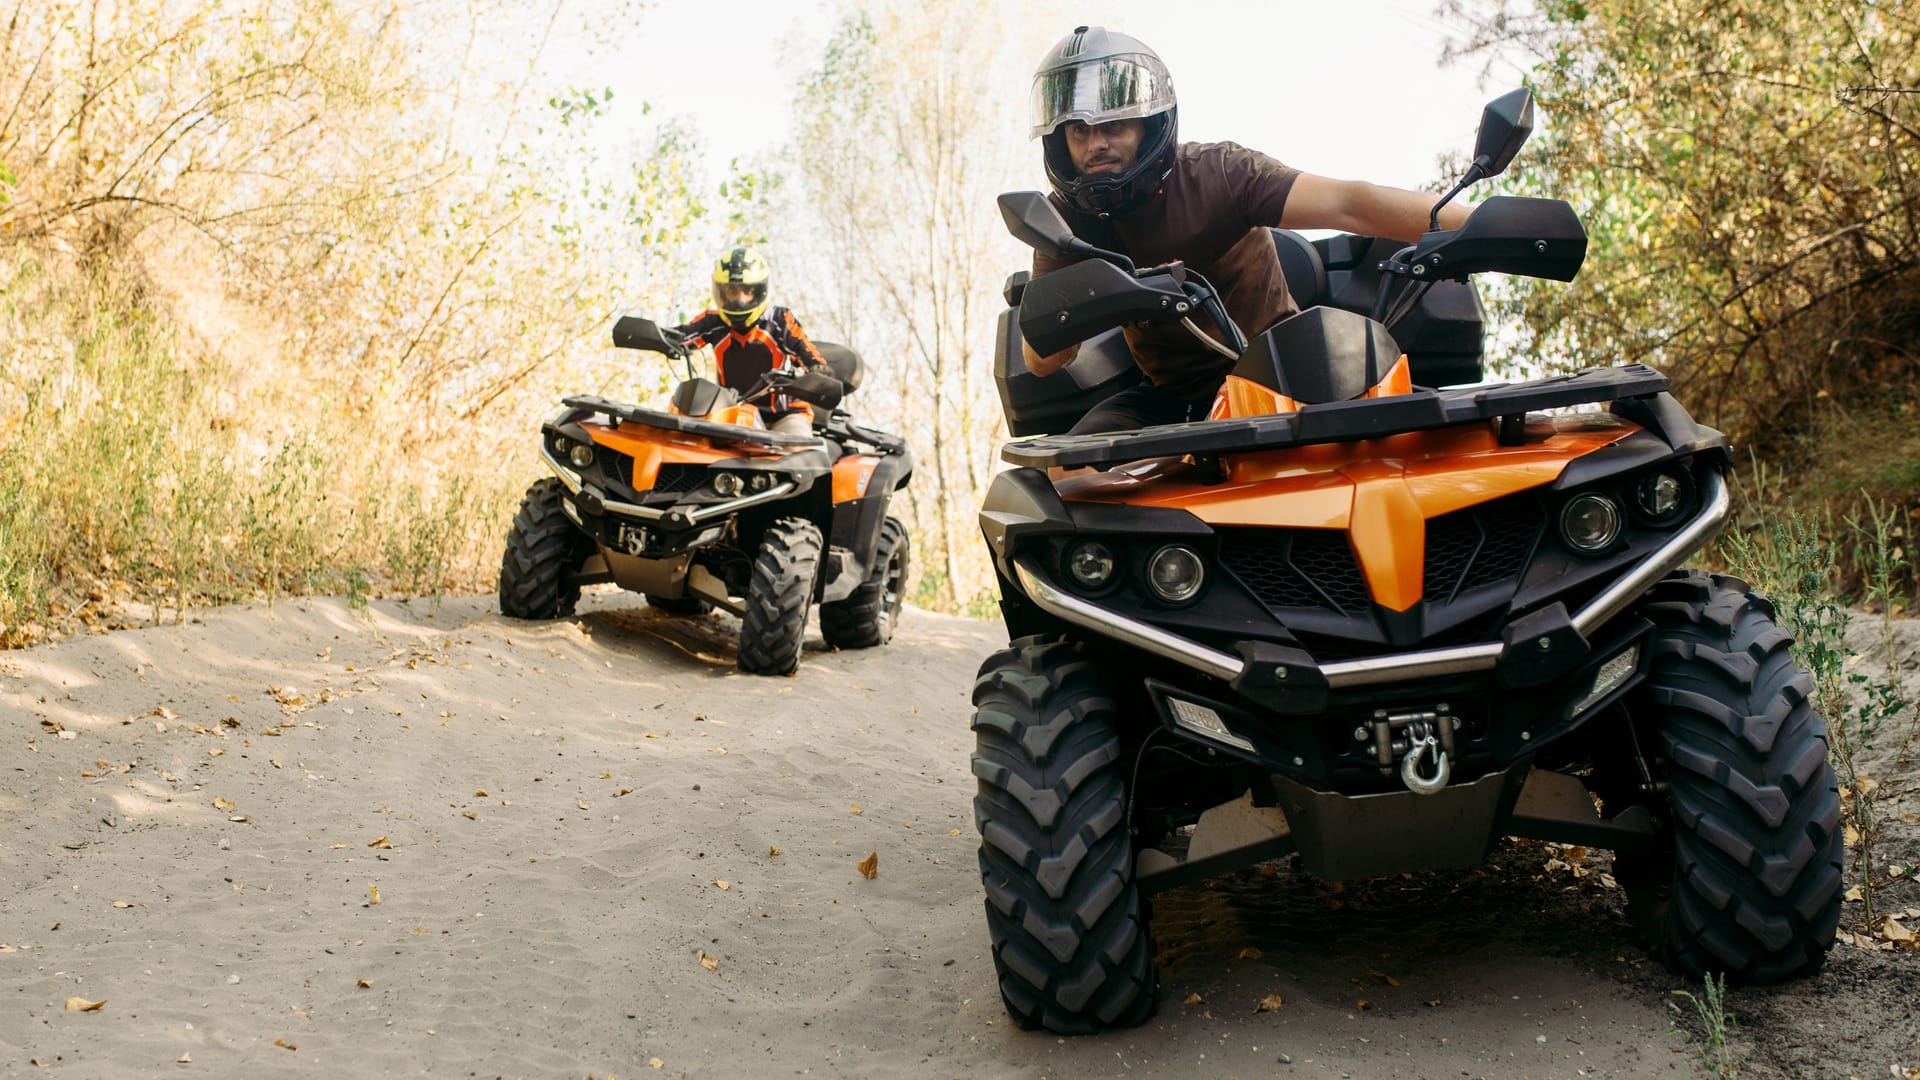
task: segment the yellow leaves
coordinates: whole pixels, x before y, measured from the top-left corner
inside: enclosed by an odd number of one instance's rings
[[[116,900],[112,902],[111,906],[116,909],[131,909],[134,905],[129,902]]]
[[[207,751],[209,757],[215,757],[222,756],[225,752],[222,748],[209,748]]]
[[[665,1064],[663,1060],[657,1057],[653,1057],[648,1060],[649,1067],[657,1070],[663,1068]]]
[[[704,950],[699,950],[697,956],[700,966],[709,971],[717,971],[719,963],[718,958],[705,953]]]
[[[92,1001],[76,996],[67,998],[64,1009],[69,1012],[89,1012],[98,1011],[106,1004],[106,1000]]]
[[[1239,952],[1237,958],[1248,960],[1259,960],[1262,955],[1261,950],[1256,947],[1248,946],[1250,947],[1243,947]]]
[[[952,837],[956,837],[960,836],[962,831],[958,828],[950,829],[949,836]]]
[[[1200,994],[1196,992],[1191,992],[1183,1002],[1184,1005],[1197,1005],[1204,1004],[1204,1000]]]
[[[768,857],[777,857],[781,855],[781,849],[776,846],[769,847]]]
[[[377,885],[369,885],[369,899],[368,906],[377,906],[381,904],[381,897]]]
[[[849,807],[849,813],[855,815],[859,815],[864,813],[863,807],[858,804],[854,804]]]
[[[370,980],[363,978],[356,980],[356,987],[360,989],[369,989],[373,987],[373,984]]]
[[[335,843],[329,845],[329,850],[337,850],[344,849],[347,845],[344,843]]]
[[[858,872],[868,880],[876,879],[878,872],[878,859],[877,852],[873,852],[857,865]]]
[[[1356,1011],[1368,1011],[1375,1007],[1373,1003],[1367,999],[1362,998],[1357,1000],[1355,1005]]]
[[[623,797],[631,793],[633,789],[627,788],[621,788],[611,797],[618,798]]]
[[[470,820],[477,820],[477,813],[471,810],[462,811],[462,816]]]
[[[290,1051],[296,1051],[298,1046],[282,1039],[275,1039],[273,1045]]]
[[[1285,1005],[1283,1000],[1278,994],[1268,994],[1260,999],[1256,1005],[1254,1011],[1260,1013],[1277,1011]]]
[[[1401,985],[1400,980],[1388,974],[1376,970],[1368,972],[1377,984],[1397,987]]]
[[[373,840],[368,842],[366,846],[370,848],[383,849],[391,849],[393,846],[385,834]]]
[[[712,883],[714,886],[722,891],[730,890],[731,886],[730,882],[723,880],[714,880]]]
[[[488,797],[488,792],[484,789],[477,789],[474,793],[474,797],[479,798],[483,798]]]
[[[213,800],[213,804],[217,809],[229,811],[234,810],[237,804],[223,797],[217,797]]]
[[[584,801],[577,801],[577,805],[579,809],[584,811],[590,809],[590,806]]]

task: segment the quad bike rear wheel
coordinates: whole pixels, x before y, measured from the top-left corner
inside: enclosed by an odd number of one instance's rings
[[[528,489],[510,527],[498,581],[498,597],[502,613],[515,618],[544,620],[571,616],[580,595],[579,585],[568,582],[568,577],[584,559],[591,542],[567,516],[561,507],[565,489],[557,478],[536,480]]]
[[[867,579],[844,599],[820,605],[820,623],[825,643],[836,648],[867,648],[885,644],[890,640],[903,600],[904,584],[909,570],[910,539],[903,524],[893,517],[886,517],[881,527],[873,568]]]
[[[1103,672],[1070,644],[1025,638],[982,664],[974,689],[976,747],[971,766],[979,781],[974,806],[992,952],[1005,1007],[1025,1027],[1076,1035],[1144,1022],[1155,1010],[1157,986],[1147,915],[1134,874],[1134,855],[1126,819],[1127,789],[1112,686]]]
[[[690,617],[704,615],[711,611],[713,606],[711,602],[699,596],[688,596],[673,598],[662,597],[647,593],[645,597],[650,607],[656,608],[669,615]]]
[[[801,517],[779,519],[765,531],[751,571],[737,659],[738,668],[753,674],[786,675],[797,670],[822,546],[819,529]]]
[[[1811,703],[1812,679],[1789,655],[1790,636],[1775,625],[1773,606],[1738,578],[1687,571],[1660,582],[1640,611],[1657,626],[1649,647],[1649,675],[1640,698],[1654,781],[1666,784],[1665,805],[1655,808],[1669,824],[1668,842],[1655,855],[1616,859],[1616,876],[1627,893],[1629,916],[1646,945],[1673,971],[1696,978],[1718,971],[1738,983],[1768,984],[1812,973],[1820,967],[1835,939],[1841,904],[1844,853],[1837,782],[1829,763],[1825,725]]]

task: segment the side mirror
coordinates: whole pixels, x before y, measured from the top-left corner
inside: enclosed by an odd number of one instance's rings
[[[1072,253],[1076,239],[1071,229],[1043,193],[1035,191],[1005,192],[996,198],[1004,221],[1011,235],[1033,249],[1058,258]]]
[[[1496,176],[1506,169],[1529,136],[1533,125],[1533,95],[1529,89],[1520,88],[1499,97],[1485,107],[1476,140],[1474,151],[1474,164],[1479,166],[1482,178]]]

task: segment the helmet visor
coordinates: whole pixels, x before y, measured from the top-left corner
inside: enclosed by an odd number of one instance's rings
[[[1125,119],[1145,117],[1169,110],[1176,104],[1171,78],[1163,64],[1154,55],[1137,53],[1099,58],[1078,65],[1039,72],[1034,79],[1032,93],[1034,125],[1029,133],[1032,139],[1049,133],[1067,120],[1078,120],[1094,125]]]
[[[768,292],[767,282],[749,283],[727,282],[716,282],[713,287],[715,305],[724,313],[736,315],[748,314],[765,303]]]

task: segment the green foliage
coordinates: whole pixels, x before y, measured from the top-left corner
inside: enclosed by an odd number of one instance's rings
[[[1570,199],[1592,235],[1586,266],[1574,285],[1516,281],[1497,304],[1501,321],[1517,320],[1525,329],[1507,344],[1507,362],[1539,361],[1570,367],[1644,360],[1665,370],[1695,415],[1768,452],[1782,452],[1780,438],[1872,399],[1912,400],[1920,353],[1912,343],[1920,329],[1920,93],[1920,5],[1860,0],[1742,0],[1702,5],[1650,0],[1502,0],[1492,6],[1457,0],[1450,7],[1467,36],[1450,48],[1453,56],[1503,57],[1523,65],[1540,102],[1542,128],[1506,182],[1509,190]]]
[[[1737,1023],[1726,1007],[1726,983],[1724,974],[1717,977],[1709,973],[1703,980],[1701,993],[1697,995],[1685,989],[1670,991],[1674,996],[1686,999],[1694,1008],[1695,1020],[1700,1025],[1702,1046],[1701,1061],[1709,1075],[1722,1078],[1734,1077],[1737,1072],[1737,1063],[1732,1054],[1729,1038],[1731,1030]]]

